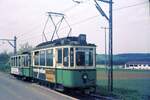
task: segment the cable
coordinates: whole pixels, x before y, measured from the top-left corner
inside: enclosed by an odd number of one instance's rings
[[[25,35],[31,34],[31,33],[35,31],[35,29],[39,29],[38,27],[41,25],[38,25],[28,31],[27,32],[18,34],[17,38],[19,39],[21,37]],[[37,31],[38,30],[36,30],[36,31]]]
[[[39,35],[35,35],[31,37],[21,40],[22,41],[29,40],[42,35],[43,34],[37,34]]]
[[[49,18],[50,17],[48,17],[44,26],[43,32],[42,33],[44,37],[44,38],[47,42],[47,39],[45,33],[46,26],[48,22]]]
[[[118,8],[112,10],[117,11],[118,11],[129,8],[142,5],[147,3],[149,2],[143,2],[139,3],[131,5]],[[74,26],[74,25],[83,23],[93,19],[99,16],[100,15],[95,15],[90,17],[89,17],[83,20],[81,20],[72,24],[69,25],[73,26]],[[67,28],[65,27],[61,29]]]
[[[67,8],[62,11],[63,13],[68,12],[78,6],[80,5],[75,4],[77,5],[70,6],[72,7]]]
[[[63,10],[62,12],[65,12],[63,13],[68,12],[78,6],[83,3],[83,2],[78,2],[80,1],[71,0],[74,2],[76,2],[76,4]],[[88,2],[89,0],[85,1],[84,0],[84,3]]]
[[[117,11],[118,11],[126,9],[133,7],[142,5],[147,3],[149,2],[143,2],[135,4],[122,7],[114,9],[112,10]],[[70,26],[72,26],[86,22],[95,18],[99,16],[100,15],[96,15],[89,17],[83,20],[81,20],[77,22],[70,24]],[[61,30],[67,28],[65,27],[64,27],[59,30]]]
[[[29,33],[29,34],[34,31],[34,29],[37,29],[39,27],[39,25],[29,30],[30,30],[24,33],[20,33],[20,34],[18,34],[17,38],[23,37],[22,36],[26,35],[26,33]],[[74,5],[70,7],[63,10],[62,12],[66,13],[65,12],[67,12],[75,8],[75,7],[80,6],[76,4],[76,5]],[[44,27],[44,30],[45,30],[45,27]],[[29,33],[30,32],[30,33]]]
[[[126,6],[114,9],[112,10],[117,11],[129,8],[142,5],[145,4],[149,3],[147,1],[143,1],[145,2],[138,3],[131,5]]]

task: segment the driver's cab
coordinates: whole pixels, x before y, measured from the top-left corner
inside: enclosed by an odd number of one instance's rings
[[[63,46],[65,47],[60,47],[56,48],[56,65],[57,67],[66,68],[78,68],[76,69],[81,68],[95,68],[96,64],[95,65],[96,60],[95,62],[96,58],[95,60],[96,51],[96,47],[90,46]]]

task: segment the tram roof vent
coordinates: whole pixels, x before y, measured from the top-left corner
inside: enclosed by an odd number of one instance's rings
[[[80,34],[78,38],[78,42],[82,45],[83,45],[87,44],[86,39],[86,35],[84,34]]]

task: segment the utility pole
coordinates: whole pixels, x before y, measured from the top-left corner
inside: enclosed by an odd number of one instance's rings
[[[113,90],[113,22],[112,9],[113,11],[112,4],[112,0],[110,0],[109,7],[109,29],[110,27],[109,32],[109,68],[110,68],[109,72],[109,76],[110,80],[109,78],[110,83],[109,86],[109,91],[112,92]]]
[[[0,39],[0,40],[5,41],[7,41],[14,49],[14,55],[18,54],[17,53],[17,38],[18,37],[14,36],[14,39]],[[13,43],[12,44],[12,42],[13,42]]]
[[[101,27],[101,29],[104,29],[105,37],[105,66],[107,69],[107,29],[110,29],[106,27]]]
[[[110,92],[110,86],[112,85],[109,85],[113,83],[109,83],[112,81],[110,81],[111,79],[110,73],[111,75],[111,73],[109,68],[111,67],[108,68],[107,65],[107,60],[108,62],[107,55],[107,39],[106,41],[107,36],[106,33],[107,29],[110,29],[106,27],[101,27],[101,29],[104,29],[105,33],[105,66],[108,72],[108,89]]]
[[[150,0],[149,1],[149,17],[150,15]]]
[[[102,16],[106,18],[107,21],[108,19],[109,27],[109,43],[108,58],[108,63],[109,61],[108,66],[108,90],[111,94],[113,90],[113,29],[112,31],[113,27],[113,23],[112,25],[113,21],[112,13],[113,15],[112,11],[113,9],[112,8],[112,4],[113,4],[112,0],[94,0],[95,4],[95,5],[97,9],[100,13]],[[108,14],[106,14],[98,3],[97,1],[101,1],[100,2],[109,4],[109,16],[106,15]]]

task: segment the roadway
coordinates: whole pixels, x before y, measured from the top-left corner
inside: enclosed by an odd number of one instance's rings
[[[76,99],[69,96],[59,93],[56,92],[52,90],[44,88],[43,86],[43,88],[40,86],[33,83],[23,82],[25,81],[18,80],[11,76],[11,75],[0,72],[0,100],[74,100]]]

